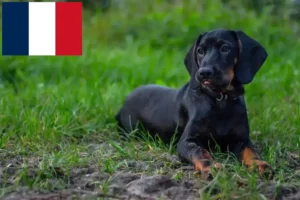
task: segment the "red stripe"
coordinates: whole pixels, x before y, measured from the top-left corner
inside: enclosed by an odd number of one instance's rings
[[[82,2],[56,2],[56,55],[65,56],[75,56],[82,55]]]

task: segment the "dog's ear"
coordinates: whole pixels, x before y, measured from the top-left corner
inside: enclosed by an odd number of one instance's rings
[[[250,83],[253,79],[255,75],[261,67],[265,61],[267,59],[268,55],[264,47],[255,40],[250,37],[240,30],[236,30],[238,31],[232,31],[234,36],[238,42],[239,44],[239,48],[240,52],[237,65],[235,69],[235,77],[240,84],[245,84]]]
[[[187,53],[184,60],[184,65],[185,63],[186,68],[190,75],[192,75],[193,67],[195,70],[195,66],[197,69],[196,54],[196,49],[205,33],[200,35],[199,35],[197,39],[193,44],[192,46]]]

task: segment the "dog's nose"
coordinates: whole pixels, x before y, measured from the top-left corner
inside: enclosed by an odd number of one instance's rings
[[[210,79],[211,78],[213,74],[213,70],[210,68],[202,68],[199,70],[199,74],[200,78],[205,79]]]

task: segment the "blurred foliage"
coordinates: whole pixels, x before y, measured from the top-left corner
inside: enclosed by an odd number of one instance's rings
[[[108,12],[89,13],[85,15],[85,25],[90,28],[88,35],[93,37],[102,44],[117,45],[121,45],[127,42],[132,42],[138,40],[146,45],[150,45],[151,47],[162,48],[166,47],[174,50],[174,48],[185,49],[187,48],[186,44],[194,41],[199,33],[211,29],[219,27],[238,29],[242,29],[254,36],[252,37],[264,38],[268,35],[266,42],[270,44],[287,35],[297,31],[297,26],[291,26],[294,24],[287,13],[289,13],[288,9],[276,10],[283,13],[274,15],[274,5],[265,4],[264,9],[259,12],[252,8],[250,3],[230,0],[216,1],[217,0],[207,1],[189,0],[190,1],[178,0],[173,0],[165,1],[161,0],[145,1],[128,0],[124,1],[111,0],[110,9]]]
[[[272,11],[271,13],[275,16],[289,15],[293,19],[299,20],[300,10],[300,0],[246,0],[242,1],[232,0],[221,0],[224,5],[232,4],[236,4],[240,7],[243,7],[249,10],[253,10],[258,13],[263,13],[264,9],[269,8],[267,7],[272,7]],[[125,6],[129,6],[136,3],[140,3],[145,1],[137,0],[58,0],[56,1],[77,2],[82,2],[84,7],[93,11],[100,11],[104,12],[108,11],[117,7],[122,8]],[[167,0],[163,2],[171,4],[175,4],[181,0]],[[33,2],[40,2],[45,1],[50,2],[46,0],[33,0]],[[21,1],[26,2],[29,0],[6,0],[9,1]],[[185,5],[189,3],[189,1],[185,1]],[[202,4],[202,1],[198,1],[198,4]],[[157,2],[150,1],[152,4]]]
[[[83,0],[84,5],[93,9],[84,9],[84,21],[83,25],[84,37],[84,49],[93,49],[110,48],[114,47],[121,48],[134,47],[139,54],[142,51],[153,54],[153,49],[161,49],[170,52],[180,51],[183,56],[186,51],[194,41],[199,33],[212,29],[220,27],[234,29],[242,29],[248,34],[260,41],[267,49],[273,49],[268,54],[276,59],[275,55],[289,55],[290,53],[286,51],[286,46],[294,46],[296,41],[299,27],[298,24],[289,17],[290,10],[288,5],[292,3],[287,0],[267,0],[263,1],[253,0],[238,1],[234,0],[154,0],[150,1],[132,0]],[[37,69],[33,69],[25,63],[31,62],[35,62],[35,58],[26,58],[22,59],[13,57],[4,57],[2,61],[2,66],[0,72],[1,80],[6,80],[10,83],[15,83],[15,80],[22,80],[29,74],[34,74]],[[274,9],[277,5],[281,9]],[[277,12],[282,14],[273,14]]]

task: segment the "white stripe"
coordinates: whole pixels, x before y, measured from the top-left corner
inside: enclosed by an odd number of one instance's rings
[[[29,55],[55,55],[55,2],[29,2]]]

